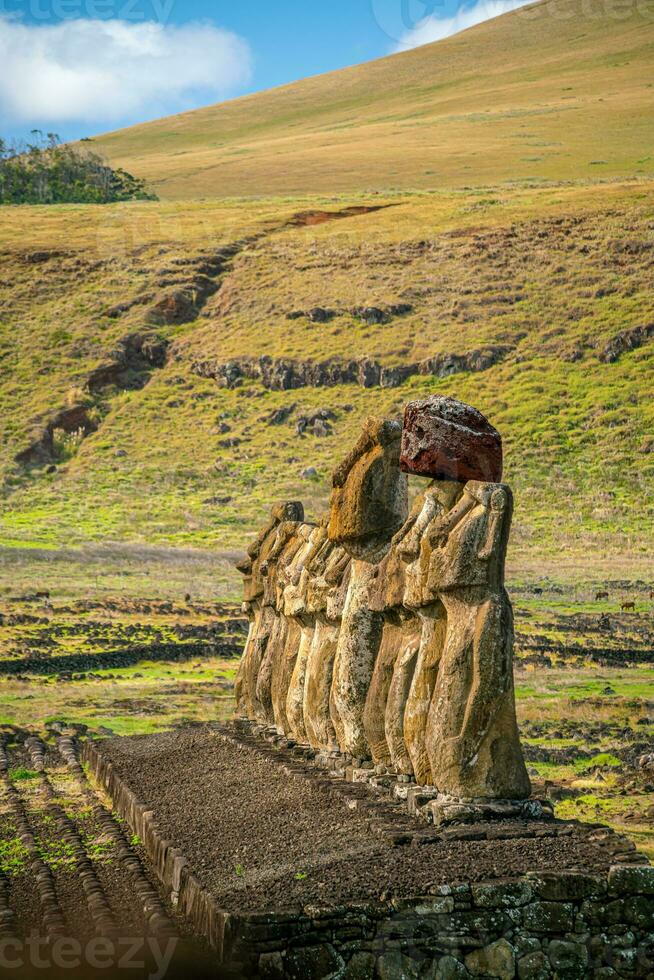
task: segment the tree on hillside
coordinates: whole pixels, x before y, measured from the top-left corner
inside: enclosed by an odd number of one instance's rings
[[[129,200],[156,200],[156,196],[148,192],[144,182],[121,169],[112,169],[97,153],[63,144],[56,133],[43,134],[40,130],[32,130],[30,141],[9,143],[0,137],[0,204],[105,203]]]

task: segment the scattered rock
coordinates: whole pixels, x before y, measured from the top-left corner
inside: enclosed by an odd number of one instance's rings
[[[296,429],[298,435],[303,435],[309,432],[318,437],[323,437],[328,435],[332,432],[331,422],[336,419],[335,413],[328,409],[320,409],[309,415],[303,415],[298,418]]]
[[[334,310],[318,307],[314,307],[307,312],[307,316],[310,321],[316,323],[325,323],[330,321],[339,314]]]
[[[644,345],[650,338],[654,336],[654,322],[646,325],[642,325],[628,330],[622,331],[612,338],[599,355],[599,360],[603,363],[612,363],[618,360],[623,353],[636,349]]]
[[[69,434],[79,433],[83,437],[97,430],[97,422],[95,418],[90,412],[90,406],[86,404],[79,404],[72,407],[60,410],[55,414],[31,445],[16,455],[15,460],[18,464],[29,465],[48,463],[52,465],[52,459],[55,454],[55,434],[60,431]]]
[[[279,425],[285,423],[295,409],[295,402],[293,404],[279,408],[273,411],[268,416],[263,416],[260,420],[269,425]]]
[[[580,345],[576,345],[562,353],[561,358],[564,362],[575,363],[583,359],[584,353],[583,347]]]
[[[360,307],[352,309],[352,314],[356,317],[361,319],[368,324],[384,324],[390,321],[390,315],[382,309],[375,307]]]

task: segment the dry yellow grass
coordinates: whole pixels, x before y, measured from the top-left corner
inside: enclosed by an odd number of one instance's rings
[[[105,135],[92,144],[115,163],[148,180],[162,198],[224,197],[450,187],[472,184],[626,176],[652,173],[654,10],[651,0],[623,5],[567,0],[544,0],[435,44],[287,86]]]

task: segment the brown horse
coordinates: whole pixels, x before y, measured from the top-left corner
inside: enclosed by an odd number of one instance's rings
[[[634,601],[627,601],[622,603],[621,607],[622,611],[628,611],[630,610],[635,612],[636,606]]]
[[[596,593],[595,600],[597,601],[607,599],[609,598],[609,594],[608,591],[599,591]]]

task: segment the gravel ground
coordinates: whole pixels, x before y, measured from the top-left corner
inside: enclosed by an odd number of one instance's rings
[[[534,839],[440,841],[422,846],[397,846],[370,830],[370,813],[349,809],[325,788],[318,776],[292,775],[285,770],[283,758],[272,760],[257,748],[221,738],[214,729],[194,727],[155,735],[104,740],[98,747],[138,798],[154,810],[161,833],[182,849],[202,884],[214,894],[220,906],[231,911],[288,909],[309,904],[330,905],[348,901],[410,897],[427,893],[438,884],[488,880],[532,871],[576,868],[603,872],[610,863],[610,855],[581,828],[574,826],[569,836]]]

